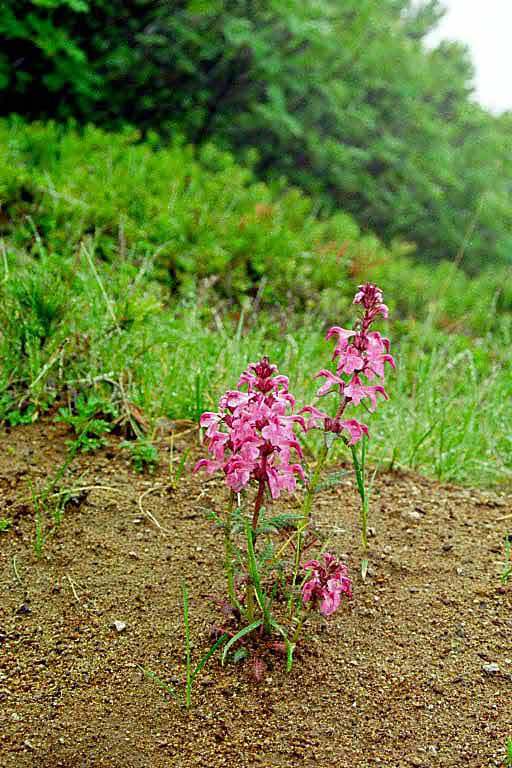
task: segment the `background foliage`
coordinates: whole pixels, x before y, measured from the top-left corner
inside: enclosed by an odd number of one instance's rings
[[[459,259],[471,271],[493,263],[511,263],[512,255],[512,116],[490,116],[471,99],[472,66],[465,48],[448,42],[430,51],[423,42],[443,11],[436,0],[418,5],[406,0],[260,0],[196,0],[108,2],[91,0],[6,0],[0,11],[0,84],[4,113],[19,112],[32,118],[53,116],[112,125],[128,123],[174,137],[178,132],[199,145],[213,139],[245,160],[249,147],[257,147],[256,173],[270,179],[282,175],[310,193],[326,208],[337,207],[353,215],[362,229],[375,231],[389,243],[396,237],[416,243],[421,259]]]
[[[382,327],[391,337],[399,368],[389,381],[391,400],[373,417],[379,422],[372,426],[372,459],[384,466],[412,467],[445,479],[477,484],[508,480],[512,472],[511,410],[512,291],[508,270],[488,270],[471,279],[453,263],[418,265],[402,248],[386,249],[375,236],[363,235],[349,215],[339,213],[329,218],[315,215],[313,201],[299,191],[258,182],[250,170],[240,167],[230,154],[205,144],[198,152],[181,142],[163,149],[155,136],[142,143],[133,131],[115,135],[90,126],[82,134],[50,124],[26,124],[13,120],[0,122],[0,142],[5,149],[0,166],[0,196],[3,202],[0,232],[0,420],[11,425],[27,423],[48,412],[79,429],[88,449],[102,439],[97,430],[110,431],[141,413],[149,447],[160,417],[196,419],[203,410],[212,408],[221,392],[234,383],[249,360],[268,353],[290,377],[292,389],[302,403],[311,400],[316,387],[311,374],[327,365],[332,350],[323,337],[329,323],[349,324],[354,313],[350,303],[356,283],[369,278],[383,284],[393,320]]]

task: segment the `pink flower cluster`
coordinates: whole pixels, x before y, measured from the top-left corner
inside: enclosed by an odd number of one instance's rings
[[[294,427],[296,423],[305,428],[304,418],[293,414],[295,400],[288,390],[288,378],[278,374],[277,367],[270,364],[268,358],[264,357],[258,363],[250,364],[248,368],[240,377],[237,390],[228,391],[219,401],[219,412],[204,412],[199,422],[206,431],[209,451],[214,459],[202,459],[196,464],[194,472],[202,468],[211,473],[220,470],[224,472],[227,485],[235,492],[241,491],[253,479],[259,483],[260,489],[269,488],[272,498],[278,498],[282,490],[294,490],[296,486],[296,476],[305,477],[301,464],[302,451],[294,433]],[[292,462],[292,452],[299,460]]]
[[[306,406],[301,412],[311,414],[307,424],[307,428],[321,427],[327,432],[338,434],[345,433],[348,444],[352,445],[359,441],[364,434],[369,435],[367,426],[355,419],[341,419],[348,404],[358,406],[364,398],[369,400],[369,411],[375,410],[378,396],[389,399],[383,385],[385,364],[395,367],[394,359],[389,353],[389,340],[376,331],[371,330],[372,323],[380,316],[388,318],[388,308],[384,303],[381,289],[369,282],[358,287],[353,303],[362,305],[364,313],[353,329],[349,330],[336,326],[330,327],[326,339],[337,338],[332,360],[337,360],[336,373],[326,369],[321,370],[315,377],[326,379],[316,394],[321,397],[333,391],[337,391],[341,400],[334,419],[314,406]],[[379,378],[382,383],[373,385],[366,383]]]
[[[329,616],[337,610],[340,604],[342,596],[352,597],[351,581],[348,575],[347,567],[336,559],[334,555],[325,552],[323,556],[324,564],[317,560],[310,560],[303,565],[303,569],[312,575],[302,586],[302,599],[305,604],[311,602],[317,607],[323,616]]]

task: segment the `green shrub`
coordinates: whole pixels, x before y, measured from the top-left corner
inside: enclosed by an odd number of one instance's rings
[[[8,292],[21,292],[6,320],[15,324],[20,346],[27,333],[37,349],[65,298],[66,286],[84,260],[80,255],[81,244],[88,241],[96,257],[118,270],[129,280],[137,274],[158,281],[168,294],[180,293],[184,297],[213,290],[218,298],[241,307],[256,299],[258,305],[313,310],[328,318],[348,306],[354,281],[370,278],[381,281],[395,303],[394,310],[403,318],[423,319],[427,314],[440,327],[483,333],[496,322],[500,311],[512,311],[512,290],[505,270],[484,270],[478,278],[470,279],[454,265],[414,266],[409,257],[410,245],[397,243],[387,250],[375,236],[361,233],[353,218],[340,212],[328,217],[317,216],[312,200],[297,190],[257,182],[250,170],[240,167],[230,154],[208,145],[196,151],[179,139],[165,148],[154,135],[143,143],[133,130],[115,135],[90,126],[82,133],[49,124],[26,125],[18,121],[0,121],[0,143],[5,149],[0,167],[0,198],[3,214],[2,225],[8,247],[7,259],[30,271],[44,269],[40,297],[34,295],[29,275],[20,286],[10,285]],[[131,323],[129,301],[119,321]],[[53,282],[51,292],[45,286],[45,279]]]
[[[375,231],[388,242],[398,236],[417,243],[419,257],[426,260],[455,259],[465,250],[464,264],[475,271],[489,263],[512,263],[512,207],[510,203],[511,115],[495,116],[480,108],[472,97],[473,69],[466,47],[446,42],[433,51],[423,42],[444,12],[439,0],[343,0],[165,0],[4,0],[0,10],[0,90],[4,113],[17,112],[32,119],[44,117],[75,118],[118,128],[126,123],[172,135],[177,129],[196,145],[212,140],[230,148],[243,159],[251,146],[258,149],[257,171],[266,178],[286,177],[327,206],[337,206],[352,214],[362,228]]]

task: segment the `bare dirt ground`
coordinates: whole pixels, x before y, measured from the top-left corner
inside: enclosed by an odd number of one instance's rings
[[[141,664],[169,682],[183,675],[180,582],[187,580],[191,594],[192,630],[198,656],[209,646],[209,630],[217,614],[209,596],[223,593],[220,534],[205,517],[205,507],[220,511],[227,496],[221,482],[186,473],[175,492],[170,488],[165,445],[161,468],[152,476],[137,475],[114,443],[93,456],[80,456],[72,466],[73,486],[92,486],[67,506],[59,531],[48,539],[39,560],[34,553],[34,518],[28,485],[40,486],[65,458],[67,434],[62,426],[42,423],[0,435],[0,517],[12,518],[14,527],[0,535],[0,765],[4,768],[74,768],[107,766],[113,768],[257,768],[382,768],[431,767],[484,768],[504,766],[506,738],[512,735],[512,587],[499,584],[504,536],[512,526],[512,497],[504,492],[485,492],[440,485],[420,477],[396,473],[379,475],[373,497],[371,576],[364,585],[358,578],[357,498],[350,473],[319,495],[316,526],[329,535],[332,550],[345,554],[354,578],[354,599],[327,622],[317,624],[307,636],[290,675],[278,660],[257,686],[243,665],[222,667],[216,656],[194,688],[194,708],[187,714],[138,669]],[[175,443],[179,455],[191,438],[190,434]],[[147,515],[149,511],[167,531],[160,531]],[[120,634],[112,625],[115,620],[127,624]]]

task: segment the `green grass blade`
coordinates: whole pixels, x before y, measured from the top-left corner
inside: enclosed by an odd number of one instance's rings
[[[150,670],[146,669],[140,665],[137,665],[137,668],[143,673],[145,677],[153,682],[172,696],[175,700],[180,701],[180,695],[176,689],[172,686],[166,683],[153,672]]]
[[[263,620],[260,619],[245,627],[241,630],[228,641],[225,646],[222,656],[222,665],[224,665],[229,651],[232,646],[241,639],[245,636],[249,634],[253,631],[257,629],[263,624]]]
[[[201,671],[204,667],[208,661],[215,653],[218,649],[229,637],[227,633],[223,633],[211,647],[208,651],[201,659],[196,666],[191,675],[191,681],[194,681],[196,677]]]

